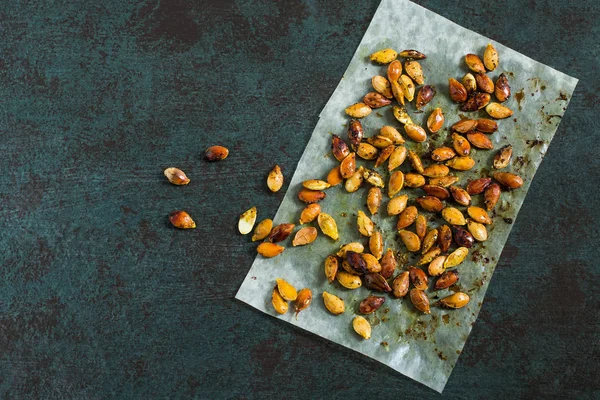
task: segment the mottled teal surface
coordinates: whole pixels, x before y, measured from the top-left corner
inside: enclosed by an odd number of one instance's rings
[[[0,9],[0,131],[2,142],[0,195],[0,398],[100,399],[105,398],[441,398],[597,398],[600,394],[598,327],[599,313],[598,268],[599,206],[598,118],[600,84],[598,80],[600,9],[592,0],[573,3],[542,1],[493,2],[421,1],[417,3],[581,80],[567,112],[532,185],[491,284],[477,323],[442,397],[378,363],[261,314],[232,299],[254,257],[254,245],[235,232],[238,214],[255,204],[266,216],[274,214],[284,193],[270,194],[263,183],[268,170],[277,162],[290,177],[324,105],[340,79],[377,6],[378,1],[207,1],[195,3],[180,0],[137,2],[107,0],[103,2],[6,1]],[[185,207],[199,223],[195,231],[176,231],[167,223],[168,212]],[[188,187],[172,187],[162,176],[163,168],[176,164],[193,179]],[[226,161],[210,165],[202,160],[202,150],[215,143],[229,147],[232,153]]]

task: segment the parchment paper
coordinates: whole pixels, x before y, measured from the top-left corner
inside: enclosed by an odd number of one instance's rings
[[[399,50],[418,49],[429,57],[422,61],[426,83],[436,87],[437,95],[421,114],[411,105],[407,106],[414,122],[425,126],[427,117],[435,107],[442,107],[446,117],[445,128],[434,141],[419,145],[407,139],[406,147],[422,154],[449,141],[449,126],[460,119],[458,106],[448,98],[448,77],[459,79],[467,72],[463,55],[470,53],[482,54],[487,43],[492,42],[500,54],[500,67],[488,75],[495,81],[501,72],[507,73],[513,96],[504,104],[516,111],[512,118],[499,121],[499,131],[489,136],[497,149],[508,143],[513,144],[513,162],[506,170],[517,173],[524,178],[524,186],[511,192],[503,192],[496,209],[493,225],[488,227],[489,240],[472,248],[467,260],[457,268],[461,277],[457,286],[472,297],[469,306],[458,310],[448,310],[433,306],[429,316],[415,310],[408,298],[396,299],[386,295],[386,304],[368,318],[373,326],[372,339],[363,341],[352,329],[352,319],[358,312],[358,303],[371,293],[368,289],[347,290],[335,282],[329,286],[324,275],[323,263],[328,254],[335,253],[341,244],[359,240],[367,247],[368,241],[356,230],[356,212],[361,209],[370,215],[365,207],[368,184],[353,194],[347,194],[342,185],[326,190],[327,197],[321,204],[322,210],[336,218],[341,238],[336,242],[321,234],[311,246],[291,247],[292,236],[284,243],[286,250],[278,257],[267,259],[257,256],[236,297],[259,310],[375,359],[441,393],[447,381],[477,317],[490,279],[529,186],[567,107],[577,80],[529,58],[406,0],[383,0],[338,86],[320,115],[320,119],[302,156],[285,197],[274,219],[274,223],[297,222],[304,205],[296,198],[302,182],[308,179],[325,179],[328,171],[339,163],[330,154],[331,133],[335,133],[345,139],[349,117],[343,112],[346,107],[361,100],[363,95],[371,91],[371,77],[377,74],[386,76],[386,67],[373,64],[368,59],[369,53],[388,47]],[[288,314],[281,316],[274,312],[270,299],[275,280],[281,276],[297,288],[309,287],[313,293],[313,304],[295,320],[292,303]],[[406,252],[395,231],[396,217],[388,217],[385,211],[388,196],[384,196],[383,211],[372,218],[384,235],[387,247]],[[366,137],[375,135],[382,125],[393,125],[405,133],[393,117],[390,106],[376,110],[362,121]],[[459,186],[464,187],[469,180],[490,173],[495,150],[483,151],[472,150],[472,156],[478,162],[474,169],[460,175]],[[334,293],[345,300],[346,312],[335,317],[324,308],[322,291]],[[449,289],[436,292],[428,291],[431,303],[452,293]],[[411,198],[425,194],[419,189],[405,189]],[[472,118],[487,117],[483,110],[475,113],[462,113]],[[473,196],[473,205],[483,206],[483,195]],[[443,221],[428,214],[432,226]],[[386,180],[388,176],[386,168],[378,168]],[[410,170],[408,161],[400,168],[405,172]],[[269,217],[259,211],[259,220]]]

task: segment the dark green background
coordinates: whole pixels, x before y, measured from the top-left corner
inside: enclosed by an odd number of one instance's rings
[[[255,246],[235,232],[238,214],[255,204],[263,217],[274,214],[284,193],[270,194],[265,187],[266,172],[277,162],[290,178],[323,107],[336,86],[378,5],[378,1],[140,1],[109,0],[92,2],[4,1],[0,10],[0,128],[2,143],[0,190],[0,397],[5,398],[374,398],[422,399],[442,397],[380,364],[262,314],[233,299],[253,259]],[[437,0],[417,2],[454,21],[580,79],[573,99],[528,195],[500,261],[479,318],[443,395],[452,398],[591,398],[600,396],[598,329],[598,231],[599,203],[598,120],[599,8],[594,0],[557,3],[553,1],[470,2]],[[167,223],[168,212],[185,207],[199,223],[195,231],[176,231]],[[164,180],[161,170],[174,165],[186,170],[193,182],[188,187],[173,187]],[[210,165],[201,159],[204,148],[221,143],[232,150],[227,161]]]

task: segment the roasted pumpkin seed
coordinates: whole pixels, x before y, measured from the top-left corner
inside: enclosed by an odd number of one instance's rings
[[[350,142],[351,147],[355,150],[362,141],[364,134],[364,129],[360,121],[354,119],[350,121],[347,132],[348,138]]]
[[[397,233],[399,233],[401,239],[404,244],[409,252],[418,252],[421,247],[421,241],[418,236],[414,233],[410,231],[406,230],[401,230]]]
[[[336,276],[336,280],[344,287],[348,289],[356,289],[362,286],[362,282],[359,276],[348,273],[344,271],[338,271]]]
[[[414,188],[422,187],[425,183],[425,179],[422,175],[415,173],[409,173],[405,174],[405,185],[409,187]]]
[[[403,91],[404,97],[410,102],[414,99],[415,91],[415,85],[411,78],[407,75],[401,74],[399,82]]]
[[[497,131],[498,129],[498,124],[494,121],[490,119],[485,118],[481,118],[477,120],[478,124],[476,129],[479,131],[486,133],[492,133]]]
[[[454,225],[465,225],[466,221],[461,211],[454,207],[447,206],[442,211],[442,216],[449,224]]]
[[[418,209],[414,206],[409,206],[402,211],[399,216],[396,228],[399,230],[403,229],[409,226],[414,223],[416,219],[418,214]]]
[[[493,167],[496,169],[500,169],[504,168],[508,166],[511,160],[512,156],[512,145],[509,144],[502,147],[497,153],[494,158],[493,163]]]
[[[370,314],[374,312],[382,306],[385,302],[385,298],[380,296],[369,296],[361,301],[359,305],[359,312],[363,314]]]
[[[443,200],[447,199],[450,195],[448,190],[445,187],[437,185],[424,185],[422,188],[428,195],[437,197],[438,199]]]
[[[452,148],[448,147],[441,147],[432,151],[431,158],[433,161],[440,162],[446,161],[456,156],[455,152]]]
[[[388,164],[388,171],[392,171],[403,164],[406,158],[407,152],[406,148],[401,145],[400,146],[396,146],[389,157]]]
[[[345,268],[347,272],[358,274],[363,274],[367,272],[367,266],[366,262],[362,257],[362,253],[358,253],[353,251],[346,251],[345,262],[350,269]]]
[[[337,256],[340,257],[345,258],[348,251],[352,251],[356,253],[363,253],[364,249],[364,246],[359,242],[351,242],[341,246],[339,251],[337,252]]]
[[[386,279],[392,276],[397,266],[397,262],[393,252],[389,247],[386,252],[382,258],[380,262],[382,268],[381,271],[381,275]]]
[[[425,273],[419,268],[409,267],[409,273],[410,279],[413,285],[417,289],[422,290],[426,290],[428,287],[428,279]]]
[[[427,126],[430,132],[433,133],[437,133],[443,126],[445,120],[444,115],[441,108],[440,109],[439,107],[434,109],[428,118],[427,122]]]
[[[503,102],[510,98],[511,94],[511,89],[509,84],[508,79],[504,73],[499,76],[496,82],[494,92],[496,97],[499,102]]]
[[[450,189],[450,193],[451,193],[454,200],[459,204],[465,206],[469,206],[471,202],[471,198],[468,192],[465,190],[459,187],[455,186],[451,186]]]
[[[368,92],[363,98],[363,103],[364,103],[371,108],[374,109],[380,108],[391,104],[391,100],[387,98],[381,94],[377,92]]]
[[[449,169],[446,165],[440,164],[434,164],[424,168],[424,169],[422,174],[427,177],[432,178],[438,178],[449,175]]]
[[[257,207],[253,207],[241,214],[238,222],[238,228],[239,232],[243,235],[250,233],[252,230],[256,221],[257,215]],[[192,220],[193,226],[190,227],[195,227],[195,222],[194,224]]]
[[[380,135],[376,135],[378,136],[371,137],[367,139],[367,143],[368,143],[379,149],[384,149],[393,144],[392,140],[386,137]]]
[[[436,186],[441,186],[446,188],[450,186],[459,181],[459,177],[455,176],[452,176],[448,175],[448,176],[437,178],[430,178],[429,181],[429,185]]]
[[[388,197],[392,197],[398,193],[403,187],[404,181],[404,174],[400,171],[395,171],[391,174],[388,186]]]
[[[187,185],[190,181],[190,180],[185,173],[181,170],[177,168],[172,167],[164,170],[164,174],[165,176],[169,181],[171,183],[175,185]]]
[[[343,160],[351,153],[348,146],[340,137],[336,135],[332,135],[332,142],[331,147],[332,149],[332,153],[337,160],[341,162]]]
[[[306,227],[297,231],[292,243],[294,247],[299,246],[306,245],[312,243],[317,237],[318,233],[316,228],[312,227]]]
[[[296,319],[298,315],[298,314],[309,306],[312,301],[312,294],[311,290],[307,288],[302,288],[298,293],[297,300],[296,298],[295,305],[295,309]]]
[[[466,134],[467,140],[475,147],[480,149],[484,149],[488,150],[494,148],[492,141],[484,134],[480,132],[475,131]]]
[[[425,131],[422,127],[412,123],[411,124],[407,124],[404,126],[406,134],[410,138],[414,141],[419,143],[423,142],[427,139],[427,135]]]
[[[364,275],[364,280],[365,286],[370,289],[379,291],[384,292],[390,292],[391,288],[384,277],[379,273],[369,273]]]
[[[297,297],[297,291],[293,286],[283,279],[279,278],[276,279],[277,284],[277,288],[282,298],[287,301],[295,301]]]
[[[475,129],[477,125],[477,121],[476,120],[468,119],[462,119],[462,120],[452,125],[451,129],[454,131],[461,133],[466,133],[471,131]]]
[[[405,58],[410,58],[418,60],[419,59],[423,59],[427,58],[426,55],[418,51],[413,49],[408,49],[410,50],[404,50],[399,53],[399,56]]]
[[[372,273],[378,273],[380,272],[382,267],[376,257],[371,254],[367,253],[362,253],[361,255],[366,264],[366,266],[367,272]]]
[[[492,220],[485,209],[478,207],[472,206],[467,208],[467,212],[468,214],[474,221],[485,224],[491,224]]]
[[[447,258],[444,263],[444,268],[447,269],[452,268],[461,264],[466,258],[469,252],[468,248],[464,247],[459,247],[450,254]]]
[[[437,197],[433,196],[422,196],[424,197],[419,197],[415,199],[419,205],[424,211],[436,213],[442,210],[444,207],[443,203]]]
[[[467,227],[469,232],[470,232],[474,239],[480,242],[486,241],[488,237],[487,229],[486,229],[485,225],[481,224],[470,219],[467,222]]]
[[[439,233],[438,236],[438,244],[442,252],[447,252],[452,242],[452,233],[450,227],[447,225],[443,225],[438,228]]]
[[[498,119],[502,119],[507,118],[513,115],[513,111],[507,107],[499,103],[491,102],[486,107],[486,112],[492,117]]]
[[[339,267],[339,262],[338,258],[332,255],[331,255],[326,258],[324,265],[325,275],[329,283],[331,283],[334,281],[338,271]]]
[[[468,68],[472,71],[478,73],[485,73],[485,68],[483,63],[479,57],[475,54],[470,53],[465,56],[465,62]]]
[[[488,93],[494,93],[494,83],[490,77],[487,74],[483,73],[479,73],[475,75],[475,77],[478,89],[483,92]]]
[[[437,276],[443,273],[445,269],[444,264],[446,260],[447,256],[443,255],[442,256],[438,256],[433,259],[429,264],[428,269],[428,274],[431,276]]]
[[[501,189],[499,185],[495,183],[491,183],[486,189],[484,193],[484,203],[488,211],[492,211],[497,203],[500,197]]]
[[[190,215],[186,212],[182,210],[177,210],[179,211],[174,211],[169,214],[169,220],[172,225],[177,228],[182,229],[191,229],[196,228],[196,224]],[[253,225],[256,218],[256,208],[252,208],[254,209],[254,220],[248,219],[248,222],[244,222],[240,227],[241,219],[240,217],[240,223],[238,224],[240,231],[240,233],[245,234],[252,230]],[[248,232],[245,232],[247,225],[251,222],[252,224],[250,227]]]
[[[394,97],[398,102],[398,103],[403,105],[405,104],[404,95],[404,91],[402,86],[397,80],[395,81],[391,81],[391,87]]]
[[[394,118],[404,125],[410,124],[414,124],[408,113],[404,107],[394,106],[393,109]]]
[[[303,182],[303,187],[307,189],[314,190],[323,190],[328,188],[332,186],[328,182],[321,180],[315,179],[311,179],[313,180],[307,180]]]
[[[462,136],[455,133],[455,134],[452,135],[454,149],[459,156],[468,156],[470,153],[471,148],[470,144],[467,140],[467,139]]]
[[[364,236],[370,237],[374,232],[374,224],[372,221],[364,212],[359,210],[358,212],[357,221],[357,227],[360,233]]]
[[[436,91],[434,87],[429,85],[425,85],[418,91],[416,99],[415,107],[419,110],[429,103],[436,95]]]
[[[371,253],[377,260],[381,259],[383,255],[384,243],[383,237],[381,232],[376,231],[370,236],[369,241],[369,248]]]
[[[308,204],[303,210],[301,214],[299,222],[301,225],[304,224],[309,223],[315,220],[320,213],[321,212],[321,208],[319,204]]]
[[[397,129],[391,126],[383,126],[380,130],[380,136],[386,137],[387,138],[391,140],[393,144],[397,145],[405,143],[405,140]]]
[[[360,157],[366,160],[371,160],[376,159],[378,155],[378,151],[377,148],[370,144],[365,142],[361,142],[357,147],[356,154]]]
[[[453,236],[454,240],[458,246],[462,247],[471,248],[474,243],[474,239],[470,232],[458,226],[453,226]]]
[[[467,185],[466,190],[469,195],[474,195],[483,193],[488,186],[489,186],[491,182],[491,178],[479,178],[469,182]]]
[[[396,83],[398,83],[398,79],[399,80],[402,73],[402,63],[398,60],[393,60],[388,66],[387,71],[387,75],[388,79],[391,84]]]
[[[486,48],[484,52],[483,62],[486,68],[490,71],[492,71],[496,69],[499,63],[499,60],[498,53],[494,46],[490,43],[489,43]]]
[[[469,94],[477,90],[477,83],[475,77],[472,73],[468,73],[464,75],[462,79],[462,83],[466,90]]]
[[[476,111],[485,107],[489,104],[491,100],[491,94],[483,92],[472,92],[469,96],[467,100],[460,108],[461,111],[469,112]]]
[[[404,69],[407,75],[419,85],[424,85],[424,78],[422,68],[419,62],[412,60],[407,60],[404,65]]]
[[[420,214],[416,217],[415,224],[415,232],[421,241],[425,237],[427,230],[427,220],[425,216]]]
[[[350,178],[347,179],[345,183],[345,190],[350,193],[356,192],[362,185],[364,180],[364,169],[361,165]]]
[[[434,244],[437,242],[439,233],[438,229],[430,229],[426,234],[422,241],[422,254],[426,254],[428,252],[432,249]]]
[[[457,309],[461,308],[465,306],[469,303],[470,299],[466,293],[461,292],[457,292],[453,294],[440,300],[440,304],[445,307],[450,308]]]
[[[511,189],[515,189],[521,187],[523,184],[523,179],[519,176],[515,174],[507,172],[495,172],[493,175],[494,179],[504,186]]]
[[[390,48],[386,48],[378,51],[370,55],[370,60],[380,64],[388,64],[396,59],[398,55],[398,53],[394,50]]]
[[[332,168],[328,174],[326,179],[328,183],[332,186],[336,186],[342,183],[343,182],[343,178],[341,175],[339,166],[335,166],[337,167]]]
[[[340,170],[341,176],[345,179],[347,179],[351,177],[356,171],[356,157],[354,151],[347,156],[342,161],[340,164]]]
[[[274,227],[271,231],[267,240],[274,243],[280,242],[286,239],[293,231],[295,225],[290,223],[286,223],[284,224],[280,224]]]
[[[373,215],[377,213],[380,207],[382,199],[382,193],[380,187],[373,187],[369,189],[367,200],[367,206],[371,214]]]
[[[303,202],[307,204],[317,203],[318,202],[322,200],[326,197],[325,193],[321,191],[315,191],[307,189],[302,189],[298,194],[298,199]]]
[[[354,331],[364,339],[366,340],[370,339],[371,335],[371,326],[370,324],[364,317],[360,316],[355,316],[353,320],[353,327]]]
[[[459,278],[458,272],[455,270],[448,270],[443,273],[437,280],[434,286],[434,290],[439,290],[449,288],[457,282]]]
[[[328,311],[335,315],[342,314],[345,310],[345,305],[343,300],[337,296],[334,295],[327,292],[323,292],[323,296],[324,304]]]
[[[404,271],[397,276],[394,280],[392,284],[392,289],[393,287],[392,293],[395,297],[400,298],[405,296],[408,292],[410,282],[409,275],[409,271]]]
[[[288,304],[283,298],[280,294],[276,285],[272,293],[272,304],[276,312],[280,314],[284,314],[287,313],[289,307]]]
[[[419,266],[431,263],[431,261],[435,258],[440,255],[441,251],[440,247],[435,247],[420,256],[417,262],[417,266]]]
[[[408,157],[410,161],[412,168],[417,172],[422,175],[424,174],[424,170],[422,162],[420,157],[414,151],[410,150],[408,152]]]
[[[336,222],[332,216],[326,213],[322,212],[317,217],[318,224],[322,232],[327,236],[328,236],[334,240],[338,240],[339,236]]]
[[[393,99],[393,94],[392,94],[390,82],[384,77],[379,75],[377,75],[372,78],[372,85],[375,91],[379,93],[389,99]]]
[[[374,171],[366,169],[364,169],[363,173],[363,177],[365,178],[367,182],[374,186],[379,188],[383,188],[385,185],[383,179],[383,177],[378,173]]]
[[[220,146],[210,146],[205,152],[204,157],[207,161],[211,161],[211,162],[224,160],[228,156],[229,152],[229,151],[226,147]]]
[[[395,146],[394,145],[390,145],[381,151],[375,163],[374,167],[377,168],[388,160],[395,148]]]
[[[263,257],[270,258],[274,257],[280,254],[284,251],[285,247],[269,242],[262,242],[257,248],[257,252],[263,256]]]
[[[408,195],[400,195],[392,198],[388,203],[387,208],[387,212],[389,216],[398,215],[402,213],[406,208],[408,200]]]
[[[462,103],[466,101],[468,95],[467,90],[463,84],[453,78],[449,78],[449,95],[451,99],[455,102]]]
[[[363,118],[371,114],[372,110],[369,106],[364,103],[361,102],[353,104],[345,109],[346,114],[353,118]]]
[[[410,294],[411,303],[412,302],[416,309],[426,314],[430,314],[430,309],[429,300],[427,296],[423,290],[415,289],[411,289]]]
[[[459,157],[456,157],[446,162],[446,166],[447,166],[456,170],[463,171],[469,170],[475,166],[475,160],[472,158],[468,156],[463,156]]]
[[[253,242],[265,239],[270,233],[272,229],[273,223],[274,222],[270,219],[265,219],[258,223],[255,229],[253,234],[252,239]]]

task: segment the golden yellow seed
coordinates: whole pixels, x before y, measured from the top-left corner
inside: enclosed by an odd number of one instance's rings
[[[324,235],[328,236],[334,240],[338,240],[339,236],[336,222],[332,216],[326,213],[321,212],[317,218],[319,226]]]
[[[464,247],[459,247],[450,254],[446,259],[444,263],[444,269],[451,268],[457,266],[463,262],[466,258],[469,252],[468,248]]]
[[[360,276],[354,275],[349,273],[345,271],[338,271],[336,276],[336,280],[344,287],[348,289],[356,289],[362,286],[362,282]]]
[[[269,234],[270,233],[273,226],[273,221],[270,219],[264,219],[256,226],[252,239],[253,242],[265,239]]]
[[[277,287],[280,294],[283,299],[288,301],[292,301],[296,300],[297,296],[297,291],[293,286],[283,279],[277,277],[276,281],[277,283]]]
[[[288,304],[279,293],[277,286],[274,287],[272,294],[272,304],[276,312],[280,314],[284,314],[287,313],[289,307]]]
[[[329,283],[331,283],[334,281],[338,271],[339,267],[339,262],[338,258],[332,255],[331,255],[326,258],[324,265],[325,275]]]
[[[389,216],[398,215],[402,213],[406,208],[408,200],[408,195],[400,195],[390,199],[387,206],[387,212]]]
[[[328,311],[335,315],[342,314],[345,310],[345,305],[343,300],[337,296],[334,295],[327,292],[323,292],[323,296],[324,304]]]
[[[239,232],[243,235],[247,234],[251,232],[254,226],[257,216],[257,207],[253,207],[245,212],[240,216],[238,223],[238,228]]]
[[[446,307],[451,308],[458,309],[463,307],[467,305],[470,301],[470,297],[465,293],[461,292],[457,292],[453,294],[440,300],[440,304]]]
[[[366,340],[370,339],[371,335],[371,326],[367,320],[364,317],[360,316],[356,316],[353,320],[353,328],[357,334],[358,334]]]
[[[275,165],[273,169],[269,172],[267,180],[267,186],[272,192],[276,192],[280,190],[284,182],[284,178],[280,168],[278,165]]]

